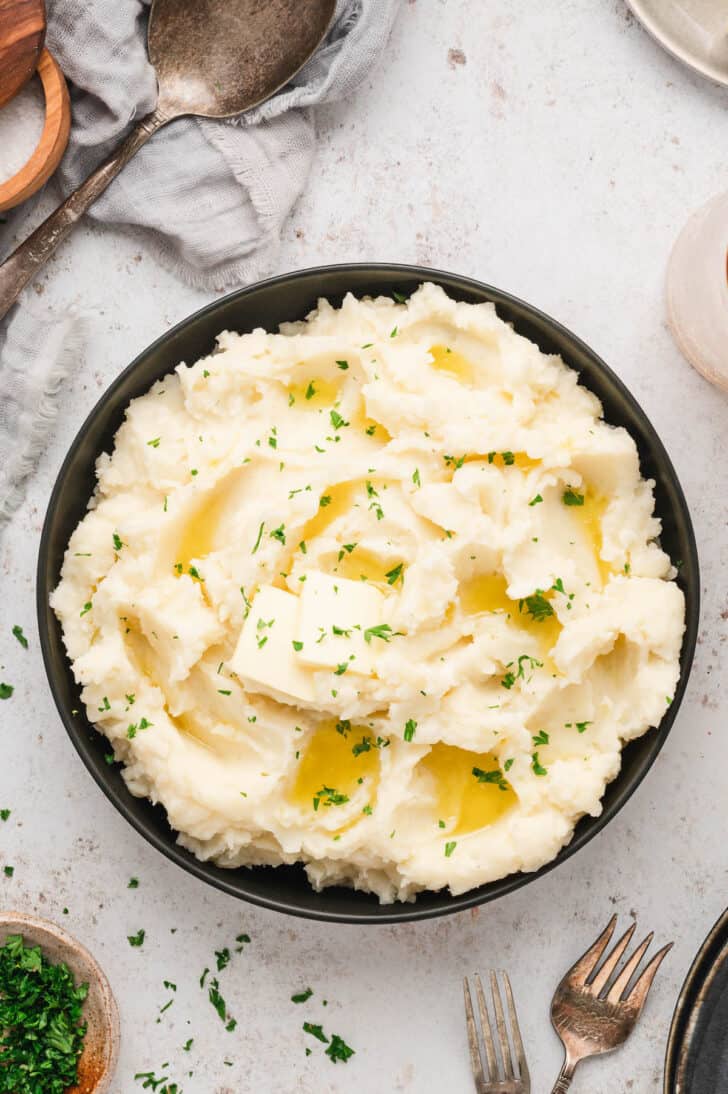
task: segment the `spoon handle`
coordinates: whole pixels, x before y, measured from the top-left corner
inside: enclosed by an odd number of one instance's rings
[[[141,119],[115,151],[70,194],[65,200],[0,266],[0,320],[6,315],[21,292],[68,234],[86,210],[103,192],[140,147],[162,126],[171,119],[155,111]]]

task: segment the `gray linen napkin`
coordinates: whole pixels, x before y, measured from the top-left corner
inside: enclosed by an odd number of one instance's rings
[[[255,279],[274,269],[281,228],[305,184],[315,149],[313,106],[348,95],[370,72],[386,43],[400,0],[338,0],[331,30],[317,53],[286,88],[256,109],[229,122],[183,119],[157,132],[89,212],[96,221],[139,232],[160,261],[189,283],[204,288],[217,288]],[[76,186],[118,142],[134,121],[153,109],[157,87],[145,48],[147,4],[139,0],[54,0],[49,4],[47,41],[71,83],[73,125],[69,147],[58,173],[64,193]],[[69,314],[40,326],[26,304],[27,293],[11,315],[5,337],[0,329],[0,528],[22,499],[22,480],[34,467],[46,441],[57,390],[72,366],[84,329],[79,315]]]

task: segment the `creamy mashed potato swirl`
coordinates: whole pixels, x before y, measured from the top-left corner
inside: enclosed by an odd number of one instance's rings
[[[376,892],[381,900],[411,899],[418,890],[449,887],[455,894],[553,859],[583,814],[598,815],[605,786],[619,771],[621,745],[659,723],[678,679],[685,606],[670,561],[658,544],[652,485],[641,477],[636,446],[626,431],[604,423],[599,401],[557,357],[547,356],[499,319],[493,305],[456,303],[439,288],[425,283],[407,302],[346,298],[338,311],[323,300],[306,322],[284,325],[279,333],[221,334],[210,357],[178,368],[130,405],[111,454],[98,458],[98,485],[87,514],[71,537],[53,604],[89,716],[112,743],[130,791],[162,804],[184,847],[225,867],[303,862],[315,888],[341,883]]]

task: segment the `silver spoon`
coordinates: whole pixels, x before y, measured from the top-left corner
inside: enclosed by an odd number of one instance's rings
[[[0,265],[0,319],[6,314],[24,288],[67,235],[89,206],[96,200],[136,152],[159,128],[180,117],[191,115],[213,118],[236,116],[269,98],[297,73],[321,43],[334,13],[336,0],[153,0],[148,25],[148,53],[157,75],[159,92],[156,108],[139,122],[116,150]]]

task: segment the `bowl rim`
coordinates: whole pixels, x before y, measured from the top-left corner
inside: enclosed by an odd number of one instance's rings
[[[44,668],[58,714],[83,764],[114,807],[135,830],[167,858],[197,878],[232,897],[284,914],[331,923],[379,925],[419,921],[457,913],[502,897],[548,874],[596,837],[634,794],[661,752],[684,697],[694,657],[700,610],[700,585],[697,543],[685,495],[671,460],[650,419],[622,380],[592,348],[562,323],[514,294],[473,278],[422,265],[381,262],[329,263],[297,269],[262,279],[217,298],[173,325],[137,354],[102,393],[79,428],[58,470],[47,506],[39,544],[36,577],[36,607]],[[520,309],[561,336],[587,357],[639,419],[653,456],[669,478],[680,508],[689,547],[688,558],[683,560],[694,593],[692,600],[686,597],[686,617],[680,658],[684,663],[672,701],[658,726],[647,731],[654,736],[651,750],[642,768],[626,787],[581,833],[577,824],[570,839],[553,859],[534,871],[520,871],[497,880],[498,892],[484,892],[482,886],[454,896],[445,889],[436,891],[448,900],[446,906],[426,906],[413,902],[395,902],[372,912],[367,907],[356,913],[304,907],[276,897],[247,891],[245,885],[234,885],[214,870],[216,864],[198,859],[176,841],[177,831],[169,825],[170,840],[163,839],[150,825],[136,817],[112,784],[102,778],[91,758],[89,745],[61,699],[52,668],[51,637],[46,622],[45,578],[50,558],[49,532],[63,482],[90,423],[132,372],[160,347],[217,310],[265,288],[283,287],[301,280],[333,274],[345,277],[388,272],[395,279],[457,283],[459,289],[472,291],[497,306],[504,303]],[[565,365],[578,373],[576,368],[564,360]]]

